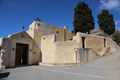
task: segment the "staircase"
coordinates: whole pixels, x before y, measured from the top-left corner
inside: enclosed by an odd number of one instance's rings
[[[79,64],[77,63],[81,64],[85,64],[85,63],[99,58],[103,56],[106,56],[111,54],[110,49],[110,47],[106,47],[108,48],[104,48],[100,54],[99,54],[91,48],[77,48],[75,49],[76,59],[76,63]]]
[[[108,48],[104,48],[100,54],[100,56],[104,56],[109,55],[111,54],[110,49],[110,47],[106,47]]]

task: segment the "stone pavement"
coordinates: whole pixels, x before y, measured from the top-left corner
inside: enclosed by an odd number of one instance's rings
[[[40,66],[30,66],[18,67],[4,70],[9,72],[10,72],[10,73],[9,77],[5,79],[0,79],[3,80],[120,80],[120,51],[117,52],[109,56],[106,56],[96,60],[90,62],[84,65],[78,66],[56,67]]]
[[[78,80],[105,80],[104,74],[101,74],[103,73],[99,70],[95,70],[95,69],[93,70],[89,68],[89,70],[86,66],[86,70],[84,67],[77,66],[71,67],[53,67],[37,66],[32,66],[28,67],[20,67],[12,69],[10,69],[6,70],[10,72],[10,76],[7,78],[2,80],[75,80],[73,79]]]
[[[1,80],[75,80],[73,79],[78,80],[120,80],[118,79],[112,79],[113,77],[111,79],[111,75],[109,75],[112,71],[113,73],[113,70],[110,69],[106,69],[96,68],[81,66],[65,67],[54,67],[38,66],[31,66],[27,67],[21,67],[10,69],[5,70],[10,72],[10,76],[8,78],[4,79]],[[120,68],[118,71],[120,72]],[[115,71],[116,71],[115,69],[114,72]]]

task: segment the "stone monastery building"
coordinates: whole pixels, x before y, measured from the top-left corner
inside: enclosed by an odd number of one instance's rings
[[[74,34],[72,32],[68,31],[67,25],[63,28],[56,26],[52,25],[37,21],[35,21],[29,26],[29,30],[27,31],[22,31],[8,36],[8,38],[0,38],[0,68],[4,68],[13,67],[20,65],[26,64],[27,65],[39,64],[40,65],[56,66],[73,65],[78,65],[83,64],[89,61],[99,58],[99,57],[109,55],[118,50],[119,48],[115,42],[110,38],[103,37],[94,35],[95,34],[86,34],[78,32],[74,37]]]

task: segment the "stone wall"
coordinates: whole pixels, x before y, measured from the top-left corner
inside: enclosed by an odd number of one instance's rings
[[[10,67],[14,67],[15,65],[15,59],[16,48],[16,44],[19,43],[24,44],[28,44],[29,45],[28,54],[28,65],[29,65],[33,64],[34,60],[33,59],[33,50],[32,52],[33,48],[33,40],[32,39],[28,39],[15,37],[11,37],[10,39],[11,43],[10,41],[11,45],[11,51],[10,49],[11,53],[12,54],[9,54],[13,56],[10,56]],[[15,50],[13,50],[14,48]]]
[[[75,63],[75,53],[74,48],[80,48],[79,42],[65,41],[66,42],[62,41],[56,41],[56,36],[54,33],[53,35],[49,35],[43,36],[41,40],[41,44],[42,58],[42,63],[51,63],[55,64],[55,63],[59,64],[63,63],[61,64],[70,63]]]
[[[76,63],[85,64],[87,62],[91,61],[100,57],[92,48],[77,48],[76,50],[75,48],[76,58]]]
[[[85,63],[94,59],[99,58],[99,56],[104,56],[109,55],[114,52],[120,49],[117,45],[113,40],[109,38],[93,35],[81,33],[78,32],[75,37],[74,34],[69,32],[67,26],[66,26],[63,28],[56,26],[52,25],[37,21],[35,21],[29,26],[29,31],[28,29],[27,33],[24,31],[10,35],[8,38],[1,38],[0,40],[0,44],[1,52],[5,52],[6,56],[5,57],[1,56],[5,61],[2,65],[4,65],[7,67],[15,67],[15,59],[16,47],[16,43],[26,44],[29,45],[29,51],[28,49],[29,54],[28,63],[29,65],[34,64],[40,62],[44,63],[57,64],[72,64],[70,63],[77,64]]]
[[[80,48],[79,42],[65,41],[66,42],[60,41],[56,41],[55,44],[55,50],[54,59],[55,57],[54,63],[68,63],[66,64],[71,63],[76,63],[75,60],[76,60],[75,57],[75,50],[73,49],[78,48]]]
[[[100,55],[102,55],[102,53],[105,49],[110,47],[111,51],[111,53],[112,53],[118,50],[119,48],[117,44],[110,38],[103,37],[94,35],[87,34],[81,33],[78,32],[76,36],[76,41],[80,42],[81,48],[83,48],[83,44],[82,37],[86,38],[85,39],[84,44],[85,48],[91,48]]]
[[[54,25],[47,24],[42,22],[39,22],[39,21],[35,21],[29,26],[29,30],[27,31],[29,35],[33,37],[34,40],[36,40],[37,38],[40,38],[45,35],[55,34],[59,36],[59,38],[58,39],[59,41],[67,41],[67,40],[71,40],[73,38],[73,34],[68,32],[68,30],[67,27],[63,28],[62,27],[54,26]],[[42,31],[43,34],[42,35],[40,33],[37,32]],[[36,37],[36,33],[39,37]],[[38,34],[37,33],[38,33]],[[39,35],[40,34],[40,35]],[[35,38],[36,38],[36,39]],[[40,39],[39,40],[40,40]]]
[[[120,50],[120,48],[117,44],[116,42],[109,38],[106,38],[106,43],[107,47],[110,47],[111,49],[112,54],[113,53],[117,51],[118,50]]]
[[[113,43],[115,42],[113,41],[109,38],[107,38],[99,36],[92,35],[81,33],[77,33],[77,34],[73,39],[75,40],[69,41],[56,41],[56,37],[57,38],[55,34],[51,35],[47,35],[42,37],[41,43],[42,57],[42,63],[50,64],[54,65],[55,63],[55,65],[64,64],[83,64],[92,60],[96,59],[100,57],[109,55],[113,52],[118,50],[118,48],[117,44]],[[83,38],[84,36],[84,43],[83,42],[82,36]],[[109,45],[108,45],[109,43],[108,42],[112,43]],[[83,47],[83,43],[84,45],[84,49]],[[114,49],[111,49],[112,48]]]
[[[25,35],[24,38],[23,38],[19,36],[21,33],[20,34],[16,33],[13,37],[13,35],[9,36],[9,38],[2,38],[2,43],[1,50],[2,54],[4,51],[5,56],[2,57],[3,61],[4,61],[2,65],[6,67],[15,67],[15,61],[16,49],[16,45],[17,43],[24,44],[28,44],[29,45],[28,54],[28,65],[29,65],[33,64],[34,60],[33,59],[33,51],[32,53],[33,47],[33,40],[30,38],[29,40],[29,36],[28,36],[24,34]]]
[[[54,35],[43,36],[41,40],[41,45],[42,59],[42,63],[54,63],[55,49],[55,43],[54,45],[55,39],[55,35],[53,34]]]
[[[41,40],[42,36],[55,34],[56,36],[56,41],[61,41],[72,40],[73,34],[68,32],[67,26],[66,28],[62,28],[57,26],[52,25],[37,21],[35,21],[29,26],[29,30],[27,32],[33,39],[34,40],[33,51],[37,53],[34,55],[34,61],[37,62],[42,61],[41,45]]]
[[[0,71],[1,69],[1,65],[2,61],[1,56],[1,50],[2,42],[2,38],[0,38]]]
[[[56,40],[55,37],[56,39],[55,35],[46,35],[48,36],[43,36],[41,42],[42,59],[42,64],[55,65],[62,65],[77,64],[83,64],[89,61],[96,59],[100,57],[92,48],[81,48],[80,42],[68,41],[54,41]]]
[[[1,53],[2,64],[2,68],[8,67],[9,65],[10,57],[9,59],[10,54],[9,56],[10,52],[10,46],[11,48],[10,43],[10,42],[8,38],[1,38],[2,40]]]

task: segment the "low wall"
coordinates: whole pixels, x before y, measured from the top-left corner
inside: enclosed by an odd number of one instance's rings
[[[54,58],[54,63],[75,63],[75,53],[74,49],[76,48],[80,48],[79,42],[65,41],[66,42],[58,41],[56,42],[55,43],[55,52],[54,56],[55,60]]]
[[[120,48],[117,44],[116,42],[109,38],[105,39],[107,40],[107,44],[106,42],[108,48],[109,46],[111,49],[112,54],[113,53],[119,50],[120,50]]]
[[[109,48],[110,46],[111,50],[111,53],[113,53],[118,50],[119,50],[119,48],[117,44],[110,38],[99,36],[86,34],[78,32],[76,35],[76,40],[78,43],[79,41],[82,49],[84,47],[82,45],[83,43],[86,49],[87,48],[91,48],[100,55],[103,55],[101,54],[105,48]],[[84,41],[84,44],[83,42],[82,38],[84,37],[85,38]]]

